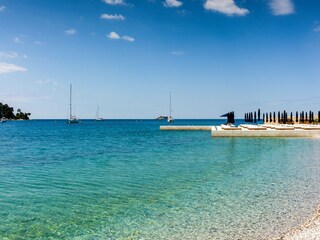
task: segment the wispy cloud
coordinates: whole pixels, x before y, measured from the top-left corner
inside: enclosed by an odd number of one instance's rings
[[[0,6],[0,12],[2,12],[7,8],[5,6]]]
[[[115,40],[120,39],[120,36],[115,32],[111,32],[106,36],[109,38]]]
[[[106,35],[109,39],[116,40],[123,40],[131,42],[133,42],[136,40],[132,37],[128,36],[123,36],[121,37],[118,33],[114,32],[111,32],[107,35]]]
[[[103,2],[107,3],[105,4],[114,5],[126,5],[125,1],[123,0],[103,0]]]
[[[315,32],[320,32],[320,23],[318,22],[314,23],[316,24],[313,30]]]
[[[184,52],[180,51],[172,51],[171,54],[176,56],[180,56],[184,54]]]
[[[270,4],[269,4],[273,14],[276,15],[284,15],[293,14],[294,12],[294,5],[292,1],[293,0],[270,0]]]
[[[8,63],[0,62],[0,74],[16,72],[23,72],[27,71],[27,69],[23,67],[17,66],[18,65]]]
[[[35,82],[38,84],[52,84],[56,86],[58,85],[58,82],[54,80],[48,79],[44,80],[39,80]]]
[[[163,2],[164,6],[169,7],[179,7],[183,5],[184,4],[180,1],[176,0],[165,0],[165,2]]]
[[[19,55],[18,53],[9,51],[4,51],[0,52],[0,59],[9,59],[18,58],[22,58],[26,59],[27,57],[27,55],[23,54],[25,55]]]
[[[16,43],[24,43],[24,38],[22,37],[17,37],[19,36],[16,37],[12,40]]]
[[[99,17],[102,19],[111,20],[125,20],[125,17],[124,16],[120,14],[121,15],[115,14],[103,14]]]
[[[43,45],[45,43],[41,41],[35,41],[34,44],[39,45]]]
[[[122,39],[126,41],[133,42],[136,40],[132,37],[128,36],[123,36]]]
[[[66,35],[70,35],[68,36],[75,35],[77,32],[77,30],[72,28],[73,29],[69,29],[64,31]]]
[[[249,10],[247,9],[238,7],[235,3],[234,0],[206,0],[205,5],[204,3],[204,8],[208,10],[213,11],[219,12],[225,14],[229,16],[235,16],[233,15],[243,16],[247,15],[249,12]]]

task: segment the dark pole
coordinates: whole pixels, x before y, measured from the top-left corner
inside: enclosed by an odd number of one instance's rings
[[[261,119],[260,118],[260,109],[258,109],[258,121],[259,123]]]
[[[268,113],[266,113],[266,122],[269,122],[268,115]]]
[[[305,121],[307,124],[308,120],[308,113],[306,111],[305,116]]]
[[[309,111],[309,121],[311,124],[312,120],[312,113],[313,112]]]

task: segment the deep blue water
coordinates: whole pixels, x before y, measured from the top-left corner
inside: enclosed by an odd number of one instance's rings
[[[107,120],[102,122],[84,121],[80,124],[68,125],[64,121],[10,121],[0,125],[0,239],[200,239],[266,239],[284,232],[300,224],[312,214],[318,203],[320,188],[319,139],[261,138],[212,138],[209,131],[187,132],[160,131],[158,126],[168,124],[164,121],[148,120]],[[215,125],[224,122],[216,120],[176,120],[176,125]]]

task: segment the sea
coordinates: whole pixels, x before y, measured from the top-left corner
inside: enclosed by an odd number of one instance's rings
[[[289,231],[308,220],[315,212],[320,200],[320,139],[296,138],[213,138],[209,131],[159,131],[160,125],[167,125],[167,121],[151,120],[108,120],[102,121],[84,120],[79,124],[66,124],[66,120],[33,120],[29,121],[10,121],[0,124],[0,239],[128,239],[247,239],[271,239]],[[222,120],[175,120],[174,125],[220,125]]]

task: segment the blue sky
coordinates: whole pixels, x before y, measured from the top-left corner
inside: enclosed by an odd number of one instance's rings
[[[320,1],[314,0],[161,0],[0,0],[0,100],[28,112],[32,112],[32,118],[66,118],[68,111],[69,83],[73,84],[75,114],[81,118],[94,118],[98,104],[100,108],[100,115],[105,118],[154,118],[160,115],[168,115],[169,92],[172,91],[173,113],[174,118],[214,118],[228,111],[234,110],[237,117],[243,117],[244,112],[253,111],[260,107],[262,111],[295,110],[320,111]]]

